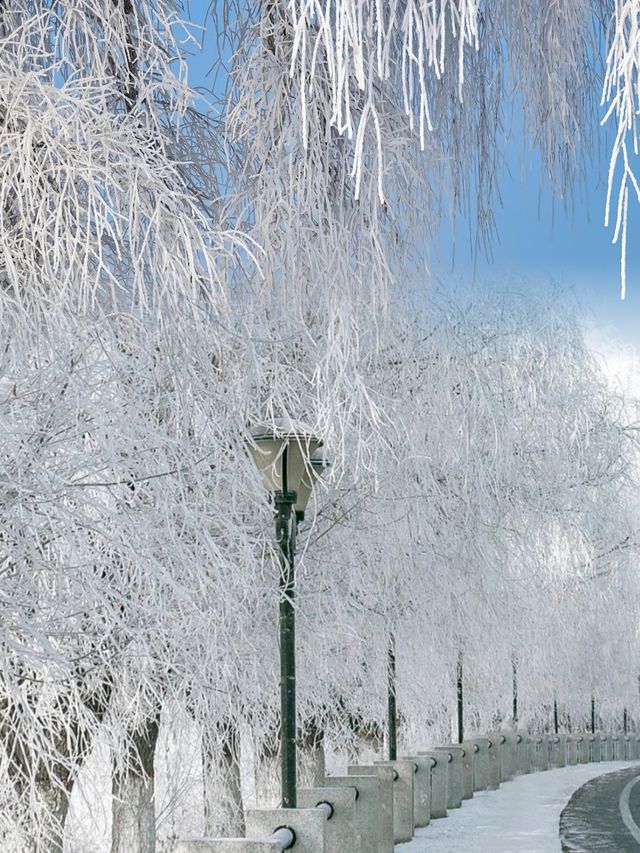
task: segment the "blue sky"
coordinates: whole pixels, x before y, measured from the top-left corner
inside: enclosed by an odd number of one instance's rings
[[[602,130],[598,130],[602,140],[599,151],[587,169],[584,188],[577,193],[568,210],[554,200],[548,187],[540,188],[539,171],[535,156],[529,155],[528,161],[521,163],[520,154],[523,147],[517,134],[512,138],[511,149],[518,154],[507,153],[508,171],[499,176],[503,205],[495,212],[498,236],[494,243],[492,262],[478,256],[474,262],[469,249],[468,229],[464,222],[459,223],[454,242],[448,227],[444,227],[432,254],[433,270],[438,280],[464,282],[526,278],[530,285],[547,289],[551,280],[557,287],[578,296],[593,324],[614,342],[634,346],[640,353],[640,242],[635,238],[640,219],[631,199],[627,272],[627,296],[623,302],[620,298],[620,249],[611,244],[612,229],[604,229],[603,219],[608,163],[608,146]],[[191,80],[196,85],[206,84],[205,74],[215,59],[216,44],[210,37],[205,44],[204,55],[194,56],[191,66]],[[193,23],[204,23],[208,0],[192,0],[190,12]]]
[[[482,282],[486,279],[525,278],[534,286],[548,287],[549,281],[578,297],[591,321],[611,337],[640,350],[640,246],[636,237],[640,217],[631,200],[627,258],[627,293],[624,302],[620,297],[620,247],[612,244],[613,228],[605,229],[603,224],[608,166],[608,149],[603,139],[602,150],[587,167],[585,184],[567,208],[554,199],[548,186],[540,187],[539,169],[533,156],[524,164],[509,156],[511,174],[506,172],[500,176],[503,205],[496,210],[497,236],[493,246],[493,260],[478,256],[474,264],[469,247],[468,225],[459,222],[454,242],[446,226],[435,250],[434,271],[443,282],[452,278]],[[516,139],[515,146],[520,151],[520,142]]]

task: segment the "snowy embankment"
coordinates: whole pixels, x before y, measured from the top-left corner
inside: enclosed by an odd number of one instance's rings
[[[409,843],[396,846],[396,853],[560,853],[559,828],[560,813],[575,790],[591,779],[602,774],[629,767],[631,763],[618,761],[574,766],[517,777],[513,781],[501,784],[500,790],[476,793],[472,800],[464,801],[461,809],[449,811],[449,818],[433,821],[428,827],[416,830],[416,837]]]

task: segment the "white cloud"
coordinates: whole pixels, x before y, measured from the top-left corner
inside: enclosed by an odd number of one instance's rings
[[[612,390],[621,393],[626,397],[636,397],[640,399],[640,353],[635,345],[622,341],[614,325],[599,325],[592,321],[588,321],[585,325],[585,337],[587,345],[603,370],[609,381]]]

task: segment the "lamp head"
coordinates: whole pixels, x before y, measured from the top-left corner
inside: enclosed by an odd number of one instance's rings
[[[279,418],[268,424],[261,425],[251,430],[249,449],[262,478],[265,488],[272,493],[281,492],[295,492],[297,496],[306,489],[306,482],[312,475],[312,458],[323,442],[304,423],[286,418]],[[295,510],[304,512],[304,507],[299,507],[299,496],[295,504]],[[306,505],[313,483],[311,483],[304,505]]]
[[[309,498],[317,481],[331,465],[324,450],[320,447],[314,452],[309,461],[309,465],[305,470],[298,489],[298,497],[295,505],[296,517],[298,521],[303,521]]]

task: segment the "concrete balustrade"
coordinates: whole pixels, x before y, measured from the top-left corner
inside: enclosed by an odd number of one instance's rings
[[[448,792],[448,783],[449,765],[448,758],[434,751],[427,752],[418,752],[418,756],[426,758],[431,763],[431,776],[430,780],[431,788],[430,815],[432,820],[446,818],[448,814],[447,810]]]
[[[246,833],[247,839],[255,839],[262,843],[262,839],[270,837],[278,830],[285,828],[293,831],[294,837],[291,847],[282,847],[281,850],[294,849],[303,853],[325,853],[327,816],[324,811],[317,809],[302,809],[261,809],[249,810],[246,815]]]
[[[353,853],[353,841],[355,834],[355,814],[356,792],[355,788],[325,786],[307,789],[298,789],[298,809],[313,809],[323,803],[328,804],[332,810],[326,826],[326,849],[336,853]]]
[[[473,792],[486,790],[489,786],[489,748],[490,738],[478,737],[469,742],[470,743],[473,766]]]
[[[461,808],[464,790],[463,754],[464,750],[461,746],[448,746],[443,748],[436,748],[436,753],[441,754],[442,760],[448,762],[447,787],[447,809],[452,809]]]
[[[393,780],[393,814],[394,842],[399,843],[409,841],[413,838],[415,828],[414,819],[414,784],[415,766],[413,762],[402,760],[392,762],[375,762],[383,765],[392,767],[394,771]]]
[[[555,768],[561,768],[566,766],[566,736],[561,734],[555,735],[556,734],[549,736],[549,741],[551,745],[550,762],[551,766]]]
[[[498,741],[498,734],[492,733],[488,739],[489,778],[488,787],[489,790],[497,790],[500,785],[500,749]]]
[[[627,734],[624,736],[623,743],[623,760],[632,760],[637,759],[638,755],[636,747],[636,738]]]
[[[518,731],[516,734],[516,762],[514,771],[520,775],[524,775],[531,772],[531,755],[532,739],[526,731]]]
[[[467,741],[461,745],[462,749],[463,786],[462,800],[472,799],[474,791],[474,770],[473,761],[474,759],[473,744]]]
[[[640,735],[610,732],[533,735],[519,731],[491,733],[488,737],[471,738],[462,744],[450,744],[396,760],[349,766],[345,776],[326,776],[322,785],[298,790],[298,809],[253,809],[246,813],[246,838],[195,838],[178,841],[174,853],[284,853],[287,849],[297,853],[393,853],[395,843],[410,841],[417,826],[424,827],[433,819],[446,818],[448,809],[457,808],[477,791],[494,790],[513,776],[591,761],[638,760],[640,756]]]
[[[194,839],[178,842],[175,853],[283,853],[283,851],[295,849],[296,853],[327,853],[326,842],[326,834],[327,816],[325,810],[313,809],[279,809],[249,810],[246,815],[246,839]]]
[[[535,766],[538,771],[547,771],[549,768],[549,750],[548,735],[539,735],[534,737],[535,751]]]
[[[380,808],[380,784],[377,777],[365,775],[361,776],[351,775],[347,776],[330,776],[325,779],[326,784],[330,789],[339,788],[352,791],[354,799],[354,836],[353,843],[354,853],[370,853],[377,850],[378,840],[378,815]]]
[[[611,745],[612,753],[611,751],[612,760],[621,760],[623,752],[623,746],[622,742],[620,738],[616,733],[612,737],[612,747]]]
[[[175,853],[282,853],[284,848],[280,842],[265,840],[261,841],[246,839],[195,839],[178,842]]]
[[[589,759],[591,763],[596,763],[600,762],[601,758],[601,739],[599,733],[598,735],[590,734],[589,737],[590,752],[589,753]]]
[[[582,733],[577,735],[578,757],[578,763],[583,764],[589,762],[589,738],[587,734]]]
[[[573,734],[566,735],[566,761],[567,765],[572,766],[578,764],[578,748],[577,735]]]
[[[498,741],[498,745],[500,757],[500,782],[504,782],[509,781],[513,778],[514,772],[515,740],[515,733],[503,733],[499,733]]]
[[[415,827],[420,828],[428,826],[431,819],[431,781],[432,761],[431,757],[417,756],[405,756],[401,760],[411,762],[414,766],[413,789],[413,818]]]
[[[376,847],[371,848],[371,853],[393,853],[394,847],[394,778],[398,775],[392,766],[385,764],[374,764],[370,765],[353,765],[347,767],[347,774],[351,776],[373,776],[377,778],[379,783],[378,836]]]

